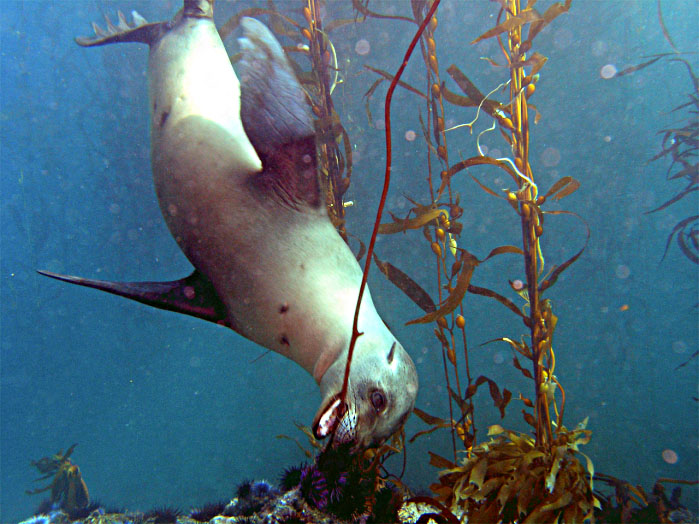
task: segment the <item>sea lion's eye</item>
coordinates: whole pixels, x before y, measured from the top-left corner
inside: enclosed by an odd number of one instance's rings
[[[386,399],[384,394],[380,390],[376,390],[371,393],[371,402],[375,410],[378,412],[382,411],[386,405]]]

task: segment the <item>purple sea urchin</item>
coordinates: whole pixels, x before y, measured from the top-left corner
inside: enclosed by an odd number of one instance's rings
[[[304,467],[301,472],[300,481],[301,492],[304,498],[308,503],[317,508],[323,510],[327,507],[329,500],[329,491],[327,485],[327,481],[323,473],[319,471],[316,465],[312,464]]]
[[[269,495],[273,492],[273,488],[265,479],[260,481],[256,481],[251,484],[250,495],[253,497],[264,497]]]
[[[302,464],[299,466],[293,466],[285,469],[280,478],[279,486],[280,490],[285,492],[295,488],[301,483],[301,479],[303,470],[306,466],[306,464]]]
[[[318,457],[315,464],[305,466],[301,472],[300,491],[307,503],[323,511],[329,512],[341,518],[350,518],[361,514],[365,512],[368,499],[373,489],[373,479],[364,478],[361,466],[354,456],[349,453],[349,448],[326,448]]]
[[[235,505],[224,512],[225,515],[238,516],[248,516],[260,511],[269,500],[278,494],[271,485],[265,481],[257,481],[247,480],[239,485],[236,491],[237,499]]]
[[[217,516],[222,515],[229,503],[222,501],[209,503],[201,507],[190,512],[190,518],[198,522],[208,522]]]
[[[246,479],[238,485],[235,492],[237,497],[243,499],[241,498],[246,498],[250,495],[252,487],[253,481],[250,479]]]
[[[176,524],[178,517],[182,515],[182,511],[174,507],[160,506],[162,507],[155,508],[145,513],[144,518],[145,521],[150,521],[154,524]]]
[[[91,501],[87,506],[83,507],[76,507],[69,510],[65,510],[69,517],[70,517],[71,521],[75,521],[84,519],[90,515],[95,511],[100,509],[101,505],[98,501]],[[104,510],[101,511],[104,513]]]

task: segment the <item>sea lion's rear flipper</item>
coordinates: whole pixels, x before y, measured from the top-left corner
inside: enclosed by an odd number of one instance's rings
[[[100,26],[93,22],[92,26],[95,33],[93,37],[79,37],[75,39],[76,43],[84,47],[98,46],[112,43],[129,42],[139,42],[149,44],[157,40],[160,36],[169,26],[171,22],[155,23],[149,23],[139,14],[135,11],[132,11],[133,22],[130,25],[121,11],[118,11],[118,22],[115,26],[106,15],[105,18],[107,27],[104,31]]]
[[[253,18],[244,17],[240,20],[244,36],[238,40],[243,55],[237,67],[241,84],[241,118],[245,132],[263,164],[263,173],[253,175],[253,182],[264,190],[270,190],[279,200],[294,207],[304,204],[317,208],[322,202],[316,168],[315,131],[307,98],[288,61],[281,46],[266,26]]]
[[[225,308],[208,279],[196,270],[189,276],[183,279],[169,282],[113,282],[87,279],[79,277],[63,275],[40,270],[40,274],[62,281],[101,290],[137,301],[147,305],[166,310],[186,314],[233,328],[226,319]]]

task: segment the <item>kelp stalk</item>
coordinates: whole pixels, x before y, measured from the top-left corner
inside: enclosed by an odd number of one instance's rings
[[[532,358],[536,393],[535,411],[536,419],[536,444],[547,444],[553,439],[547,400],[542,387],[544,382],[542,361],[546,354],[547,326],[542,316],[538,283],[539,272],[538,257],[540,250],[538,231],[543,231],[537,214],[529,203],[537,200],[537,187],[523,179],[519,179],[520,189],[520,198],[519,209],[521,221],[525,268],[530,309],[530,322]],[[522,51],[522,26],[518,25],[508,33],[510,68],[510,98],[512,102],[512,144],[515,166],[533,182],[533,175],[529,162],[529,135],[528,108],[523,84],[524,76],[524,67],[515,65],[524,62],[524,55]],[[521,11],[520,0],[509,0],[506,15],[508,19],[518,16]]]
[[[307,0],[302,12],[309,27],[301,29],[301,33],[309,42],[308,54],[312,65],[311,80],[305,83],[313,92],[312,109],[316,117],[317,147],[319,158],[319,165],[326,188],[326,204],[331,220],[343,238],[347,242],[347,235],[345,227],[345,213],[343,196],[350,184],[352,162],[348,136],[335,109],[331,94],[337,85],[338,65],[334,47],[322,25],[318,0]],[[339,147],[340,142],[344,142],[345,149],[344,156]],[[331,75],[334,79],[331,83]]]

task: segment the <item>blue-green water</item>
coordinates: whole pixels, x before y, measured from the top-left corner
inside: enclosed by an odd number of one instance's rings
[[[0,243],[0,522],[18,521],[32,514],[41,497],[25,495],[38,475],[28,462],[78,443],[74,455],[94,499],[142,510],[162,503],[186,507],[230,496],[235,484],[248,477],[275,479],[281,469],[305,458],[294,442],[277,438],[281,433],[306,440],[293,423],[310,424],[319,400],[316,384],[301,368],[221,327],[37,276],[35,268],[112,280],[171,280],[188,274],[191,268],[168,232],[159,211],[150,175],[145,46],[125,45],[85,50],[74,44],[73,36],[90,34],[90,22],[135,8],[150,21],[171,18],[180,2],[4,1],[0,5]],[[698,348],[698,272],[674,243],[661,263],[667,236],[679,219],[698,213],[697,192],[665,211],[644,215],[680,191],[685,182],[664,180],[669,161],[646,162],[660,150],[659,129],[686,125],[688,113],[670,111],[686,101],[693,87],[684,65],[666,59],[630,76],[605,80],[600,70],[611,63],[619,70],[642,61],[644,56],[671,51],[658,23],[655,1],[578,1],[535,39],[535,49],[549,57],[532,100],[543,116],[531,134],[532,166],[540,185],[546,187],[563,175],[575,176],[583,186],[555,208],[572,210],[588,221],[592,234],[587,250],[549,292],[559,321],[555,337],[558,376],[567,391],[565,422],[570,428],[588,416],[593,438],[585,450],[598,470],[650,488],[657,477],[696,478],[698,469],[697,359],[677,370]],[[348,212],[349,231],[368,241],[385,165],[383,132],[376,128],[386,87],[379,88],[371,103],[374,122],[368,123],[362,96],[377,78],[364,64],[395,72],[415,27],[404,22],[371,20],[333,31],[342,80],[333,97],[355,149],[354,179],[348,196],[356,203]],[[503,62],[495,41],[468,43],[496,23],[497,2],[443,1],[437,35],[440,67],[455,63],[486,93],[505,80],[504,69],[491,67],[481,55]],[[421,383],[417,407],[447,417],[440,348],[429,327],[403,326],[422,312],[373,270],[370,282],[378,309],[416,362]],[[470,295],[465,300],[472,374],[489,376],[508,389],[531,396],[531,387],[509,363],[507,347],[482,342],[505,335],[517,339],[524,326],[496,302]],[[410,206],[404,195],[427,203],[425,149],[417,113],[426,111],[422,99],[399,89],[393,103],[394,175],[387,210],[403,215]],[[481,191],[464,172],[452,182],[464,208],[464,232],[458,243],[482,259],[496,245],[518,243],[516,217],[508,206]],[[434,261],[420,231],[379,239],[378,252],[434,292]],[[543,243],[547,264],[562,263],[584,243],[584,228],[570,216],[550,216]],[[675,0],[663,3],[666,26],[679,50],[696,51],[699,40],[696,2]],[[449,454],[450,436],[437,433],[408,446],[407,483],[424,488],[436,478],[425,451]],[[472,283],[507,293],[509,280],[523,277],[515,258],[503,256],[479,267]],[[464,128],[448,133],[451,159],[476,155],[475,134],[492,123],[485,117],[477,122],[473,136]],[[477,396],[476,421],[481,429],[502,420],[484,391]],[[424,89],[424,63],[417,53],[403,80]],[[447,127],[471,121],[476,109],[447,106]],[[377,11],[411,15],[408,2],[370,2]],[[216,19],[222,22],[250,3],[218,2]],[[346,2],[328,2],[327,19],[352,18]],[[508,186],[492,169],[470,171],[493,187]],[[277,1],[278,9],[301,21],[300,1]],[[518,404],[511,404],[504,424],[524,430]],[[505,143],[491,134],[480,142],[507,155]],[[696,511],[697,489],[686,488],[682,500]],[[660,455],[669,448],[680,457],[676,464],[667,464]],[[361,39],[371,44],[367,55],[356,53]],[[407,435],[425,427],[413,416]],[[417,140],[405,140],[409,130],[417,131]],[[459,88],[442,72],[451,91]],[[697,56],[684,57],[697,69]]]

